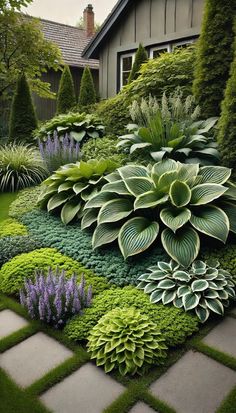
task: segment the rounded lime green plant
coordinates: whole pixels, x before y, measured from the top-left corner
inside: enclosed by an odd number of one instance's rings
[[[0,238],[4,237],[15,236],[20,236],[27,235],[27,228],[21,223],[14,219],[13,219],[10,218],[5,220],[0,223]]]
[[[158,330],[158,326],[150,320],[147,316],[142,314],[134,308],[116,308],[105,315],[100,319],[98,323],[91,332],[88,343],[88,349],[91,354],[91,358],[96,360],[97,366],[104,366],[105,372],[108,373],[114,369],[118,369],[120,374],[124,376],[128,374],[142,373],[149,366],[153,364],[161,364],[167,355],[166,352],[167,347],[161,334]]]

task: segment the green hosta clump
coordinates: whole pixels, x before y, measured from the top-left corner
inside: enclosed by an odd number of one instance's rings
[[[93,235],[93,247],[96,248],[102,245],[118,240],[119,246],[124,258],[138,254],[149,248],[156,240],[159,235],[163,247],[170,257],[184,267],[188,267],[196,258],[200,249],[200,233],[215,238],[225,243],[230,230],[236,234],[236,187],[229,182],[231,171],[226,167],[209,166],[201,167],[197,164],[186,165],[169,159],[147,167],[139,165],[126,165],[106,177],[108,183],[104,185],[99,193],[89,199],[85,206],[86,213],[93,216],[93,221],[98,223]]]
[[[117,164],[110,160],[99,159],[99,161],[92,159],[87,162],[77,162],[74,164],[65,165],[58,169],[54,174],[44,181],[45,186],[39,198],[39,203],[43,208],[46,207],[48,211],[61,210],[61,219],[64,224],[68,224],[70,222],[76,217],[82,217],[84,204],[91,196],[96,194],[107,181],[105,180],[104,175],[108,174],[116,168]],[[86,214],[85,218],[90,223],[94,222],[93,214]]]
[[[144,289],[145,293],[150,294],[150,302],[155,303],[162,302],[164,305],[172,303],[176,308],[182,308],[186,311],[194,310],[199,319],[203,323],[207,320],[211,312],[221,315],[224,315],[224,308],[228,307],[230,299],[235,299],[236,295],[235,291],[236,287],[236,283],[230,273],[218,267],[221,266],[217,260],[212,260],[208,262],[198,261],[194,261],[187,270],[172,260],[170,263],[162,262],[158,262],[157,266],[150,267],[149,272],[139,277],[140,282],[137,288]]]
[[[103,316],[99,321],[97,325],[93,328],[89,337],[88,349],[91,354],[91,358],[96,360],[97,366],[104,366],[106,374],[114,369],[118,369],[121,375],[140,373],[153,363],[158,364],[162,363],[166,356],[166,346],[163,338],[161,334],[158,330],[158,326],[150,320],[147,316],[142,314],[134,308],[116,308]]]

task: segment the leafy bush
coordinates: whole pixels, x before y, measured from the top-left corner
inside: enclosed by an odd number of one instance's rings
[[[32,237],[39,240],[44,246],[57,248],[62,253],[76,260],[79,260],[85,267],[90,268],[98,275],[104,276],[113,283],[120,286],[131,284],[138,284],[137,280],[140,275],[145,272],[147,266],[151,266],[156,264],[157,260],[162,261],[167,259],[167,255],[161,247],[155,244],[147,252],[135,257],[131,257],[124,261],[117,247],[110,248],[110,246],[104,247],[99,249],[93,250],[91,244],[91,233],[88,231],[82,231],[77,223],[66,227],[60,221],[57,217],[47,214],[42,211],[34,211],[22,217],[22,221],[27,227]]]
[[[104,278],[96,276],[89,270],[84,268],[79,262],[75,261],[70,258],[63,255],[55,249],[49,248],[42,248],[31,252],[22,254],[15,257],[3,265],[0,271],[0,291],[1,291],[7,294],[16,294],[23,286],[26,279],[33,279],[36,269],[45,272],[50,268],[55,271],[57,267],[60,270],[64,269],[68,277],[73,275],[75,273],[80,276],[84,273],[86,282],[92,285],[94,294],[102,291],[108,287],[108,284]]]
[[[96,116],[91,114],[81,113],[74,113],[70,112],[72,113],[63,114],[56,116],[42,125],[39,129],[35,130],[34,135],[36,139],[46,140],[48,136],[53,136],[56,131],[59,137],[69,134],[74,140],[80,143],[81,145],[91,138],[98,138],[103,136],[104,132],[104,127],[101,123],[100,119]]]
[[[38,241],[29,236],[25,235],[19,236],[21,235],[17,236],[8,236],[0,239],[0,266],[1,266],[5,263],[10,260],[17,255],[21,254],[22,253],[26,253],[34,250],[38,248],[42,247],[42,244]]]
[[[27,228],[21,223],[14,219],[10,218],[0,222],[0,238],[12,236],[16,236],[27,235]]]
[[[109,159],[115,162],[119,165],[125,164],[128,159],[126,155],[120,152],[122,151],[115,146],[119,143],[117,139],[113,137],[108,136],[101,139],[91,139],[86,143],[83,146],[82,159],[86,162],[93,158],[98,160],[102,158],[105,159]]]
[[[167,355],[165,351],[167,348],[156,324],[149,320],[147,316],[142,314],[134,308],[125,308],[127,309],[116,308],[105,315],[101,318],[96,326],[92,330],[89,337],[88,348],[92,359],[96,359],[97,366],[104,366],[106,374],[114,369],[118,369],[120,374],[124,376],[128,374],[143,373],[151,364],[162,364]]]
[[[146,50],[141,43],[140,45],[139,43],[139,47],[136,52],[135,57],[134,63],[128,79],[128,83],[130,83],[134,80],[138,78],[141,66],[141,65],[147,61],[148,61],[148,55]]]
[[[22,145],[10,144],[0,148],[0,192],[15,192],[21,189],[31,186],[39,184],[47,177],[48,173],[41,160],[39,155],[34,148],[26,145]]]
[[[31,95],[29,86],[25,75],[24,74],[20,76],[16,86],[16,90],[13,98],[10,116],[9,133],[9,138],[12,140],[17,139],[24,142],[25,141],[31,142],[33,130],[37,127],[37,120],[35,111]]]
[[[224,315],[224,307],[228,307],[230,299],[234,299],[236,296],[235,290],[236,284],[228,271],[219,268],[219,261],[213,260],[208,262],[200,261],[194,261],[189,269],[185,269],[172,260],[170,263],[160,262],[155,266],[149,268],[150,273],[145,273],[139,278],[140,282],[138,288],[144,289],[145,293],[150,294],[150,302],[157,303],[161,301],[164,305],[171,304],[178,308],[182,308],[186,311],[194,310],[196,314],[202,323],[206,322],[212,312],[220,315]]]
[[[229,231],[236,232],[235,211],[235,185],[230,190],[228,181],[231,172],[228,168],[211,166],[199,168],[199,165],[185,165],[169,159],[155,164],[152,168],[138,165],[125,165],[105,178],[109,183],[103,186],[101,191],[90,199],[85,206],[88,215],[93,215],[93,223],[97,220],[97,226],[94,232],[92,243],[94,248],[110,243],[118,239],[119,246],[124,258],[138,254],[149,248],[156,239],[163,225],[167,227],[161,232],[161,241],[164,248],[171,258],[187,268],[197,256],[200,249],[200,240],[198,232],[217,239],[225,243],[228,237]]]
[[[121,91],[117,96],[101,102],[97,105],[96,113],[99,117],[104,125],[107,134],[116,135],[120,135],[126,132],[126,126],[130,121],[129,108],[128,110],[130,104],[132,100],[128,97],[126,97]]]
[[[206,0],[205,5],[204,14],[201,33],[197,49],[195,65],[195,78],[193,90],[198,102],[202,108],[203,112],[205,118],[213,116],[218,116],[220,113],[220,107],[227,80],[229,76],[230,65],[233,59],[233,55],[232,46],[234,38],[234,34],[233,27],[236,10],[235,1],[227,0],[223,2],[220,0]]]
[[[85,67],[83,71],[83,74],[81,80],[79,98],[78,102],[81,107],[87,106],[96,103],[96,93],[93,79],[90,68],[89,67]]]
[[[10,217],[18,219],[24,214],[31,211],[36,208],[37,204],[38,198],[42,190],[41,186],[37,186],[35,187],[27,188],[19,192],[15,201],[12,202],[9,209],[9,215]]]
[[[60,167],[60,166],[78,161],[80,158],[80,152],[79,143],[75,141],[72,137],[66,135],[60,139],[56,132],[53,137],[49,136],[45,142],[39,141],[39,148],[42,160],[43,160],[49,172],[52,173]]]
[[[123,308],[134,307],[143,314],[147,315],[151,321],[157,324],[168,346],[175,346],[183,343],[187,337],[194,333],[198,328],[198,321],[197,317],[189,313],[185,313],[182,309],[175,308],[174,306],[168,307],[158,303],[158,305],[150,303],[149,297],[140,290],[129,286],[128,287],[111,289],[105,291],[95,297],[91,307],[85,310],[82,317],[76,317],[69,321],[64,330],[70,339],[75,340],[82,340],[87,338],[92,328],[96,325],[98,321],[103,315],[117,307]]]
[[[220,266],[225,270],[229,272],[236,282],[236,244],[231,244],[233,245],[227,245],[222,248],[211,248],[213,247],[206,249],[206,248],[201,250],[201,259],[206,260],[216,259],[220,262]]]
[[[25,280],[24,286],[22,290],[20,290],[20,301],[23,306],[26,307],[31,318],[37,318],[57,328],[62,327],[70,317],[76,314],[82,314],[82,310],[91,305],[92,293],[91,285],[87,290],[86,287],[86,283],[83,276],[79,285],[77,285],[77,279],[75,275],[68,279],[66,279],[64,270],[59,271],[58,268],[55,272],[49,268],[47,276],[41,272],[36,271],[34,282],[30,279]]]
[[[68,65],[65,65],[63,71],[61,75],[58,92],[57,97],[57,114],[65,113],[72,109],[76,104],[76,101],[74,84],[70,69]]]
[[[86,162],[81,161],[74,164],[70,164],[63,166],[58,170],[44,182],[45,188],[39,198],[39,203],[42,207],[46,206],[48,211],[61,210],[61,219],[64,224],[67,224],[75,218],[79,216],[83,216],[83,208],[86,201],[89,197],[98,192],[106,181],[104,175],[109,173],[117,167],[117,164],[109,160],[100,159],[99,161],[92,159],[90,161]],[[93,215],[84,214],[83,222],[93,223]]]

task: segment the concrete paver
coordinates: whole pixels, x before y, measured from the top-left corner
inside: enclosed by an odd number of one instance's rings
[[[28,325],[28,322],[23,318],[18,315],[12,311],[8,309],[7,309],[0,311],[0,339],[7,336]]]
[[[129,412],[130,413],[158,413],[155,411],[147,405],[146,404],[142,402],[138,402],[138,404],[137,402]]]
[[[217,349],[232,356],[236,357],[236,319],[231,317],[227,317],[219,324],[204,338],[203,342],[208,345]]]

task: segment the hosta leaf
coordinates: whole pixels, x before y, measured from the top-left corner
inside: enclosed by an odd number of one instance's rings
[[[165,229],[162,233],[161,237],[163,246],[166,251],[171,257],[174,260],[184,267],[188,267],[194,260],[197,256],[199,252],[200,246],[200,242],[199,237],[196,231],[191,228],[187,227],[188,228],[182,228],[175,233],[174,233],[169,229]]]
[[[109,183],[104,185],[102,189],[103,193],[104,191],[113,193],[121,195],[131,195],[130,191],[128,190],[126,185],[125,184],[123,180],[117,180],[119,181]]]
[[[227,188],[221,185],[217,184],[210,183],[210,184],[206,183],[205,184],[201,184],[194,187],[192,190],[191,204],[194,205],[202,205],[207,204],[218,198],[222,195],[227,191]]]
[[[198,306],[199,302],[199,296],[197,294],[190,292],[183,296],[183,303],[185,311],[189,311],[189,310],[193,309]]]
[[[68,199],[68,194],[64,192],[53,195],[49,200],[47,206],[47,210],[50,211],[65,203]]]
[[[117,197],[116,196],[116,195],[110,192],[102,192],[104,191],[100,192],[94,196],[86,203],[84,208],[86,209],[93,208],[98,208],[102,207],[105,203]]]
[[[229,221],[227,216],[223,210],[213,205],[209,205],[192,211],[192,215],[190,221],[194,228],[203,233],[209,236],[220,240],[225,243],[227,239],[229,231]]]
[[[149,283],[145,286],[144,291],[147,295],[148,294],[152,292],[157,289],[157,283],[155,282],[151,282]]]
[[[215,299],[206,299],[206,303],[208,308],[212,311],[220,315],[223,315],[224,313],[224,307],[220,301],[221,300]]]
[[[231,170],[229,168],[218,166],[204,166],[206,167],[201,167],[199,173],[201,175],[202,179],[202,183],[207,183],[224,184],[229,178],[231,174]]]
[[[61,191],[66,191],[72,189],[73,185],[73,183],[69,182],[65,182],[61,184],[58,188],[58,193],[63,192]]]
[[[72,200],[72,201],[67,202],[63,207],[61,211],[61,218],[62,222],[66,225],[74,219],[81,208],[81,203]]]
[[[166,273],[162,272],[164,271],[158,270],[160,271],[155,271],[150,274],[149,275],[149,279],[152,280],[158,281],[164,279],[166,277]]]
[[[153,179],[157,181],[160,177],[160,176],[169,171],[177,170],[177,162],[171,159],[165,159],[164,161],[156,163],[152,168],[151,175]]]
[[[163,195],[160,193],[152,191],[150,191],[137,197],[135,202],[134,205],[134,210],[148,208],[154,207],[160,204],[166,203],[168,200],[169,196],[167,195]]]
[[[165,305],[170,303],[175,299],[176,295],[176,291],[175,290],[173,291],[164,291],[162,298],[162,303]]]
[[[204,297],[207,298],[214,299],[219,297],[219,293],[215,290],[208,290],[204,293]]]
[[[119,170],[115,171],[109,174],[104,177],[107,180],[105,181],[111,182],[115,182],[122,179],[121,178],[121,177],[118,171]]]
[[[159,226],[157,222],[152,222],[145,218],[141,217],[137,217],[131,219],[123,225],[120,231],[118,240],[120,249],[125,259],[129,256],[135,255],[142,252],[148,248],[154,242],[158,235],[159,230]]]
[[[174,288],[176,285],[177,284],[173,281],[169,279],[164,279],[166,280],[161,280],[158,284],[158,289],[169,289],[167,290]]]
[[[190,292],[191,292],[190,287],[185,285],[180,287],[179,287],[177,291],[177,296],[180,297],[181,297]]]
[[[150,178],[140,177],[136,177],[132,178],[129,178],[124,180],[125,185],[128,189],[129,192],[135,196],[138,196],[149,191],[153,190],[154,188],[152,181]]]
[[[202,279],[203,280],[197,280],[193,281],[192,285],[191,283],[191,288],[193,292],[203,291],[207,289],[209,285],[207,281]]]
[[[93,209],[85,211],[85,212],[82,218],[81,223],[81,228],[84,229],[90,227],[93,223],[97,221],[98,211],[99,210]]]
[[[74,190],[75,194],[79,194],[80,193],[85,189],[89,187],[90,186],[82,182],[79,182],[73,185],[73,192]]]
[[[114,200],[108,201],[100,210],[98,217],[98,224],[113,222],[119,221],[120,220],[126,217],[132,213],[133,211],[133,203],[127,199],[116,199]]]
[[[186,282],[190,281],[191,277],[187,272],[180,270],[173,272],[173,278],[180,281],[186,281]]]
[[[152,293],[150,297],[150,302],[152,303],[156,303],[160,301],[161,301],[163,294],[163,290],[157,290],[153,292]]]
[[[159,261],[158,264],[158,268],[163,271],[168,273],[168,272],[172,270],[172,268],[170,264],[170,263]]]
[[[174,232],[176,232],[176,230],[180,228],[184,225],[189,221],[191,217],[191,213],[189,209],[185,208],[178,208],[168,207],[170,208],[165,208],[161,210],[160,215],[162,222]]]
[[[201,322],[201,323],[205,323],[209,317],[210,313],[209,310],[202,307],[197,307],[199,308],[195,308],[196,315],[197,315]]]
[[[236,205],[232,203],[228,202],[223,202],[220,206],[221,208],[226,214],[229,220],[230,230],[231,231],[236,234]]]
[[[146,147],[151,146],[151,143],[141,142],[143,143],[139,143],[133,144],[130,148],[130,154],[131,154],[138,149],[142,149]]]
[[[164,192],[164,193],[169,192],[170,187],[173,182],[177,180],[178,176],[177,171],[172,171],[164,173],[160,178],[159,178],[157,186],[158,190]]]
[[[93,248],[96,248],[105,244],[111,243],[112,242],[118,238],[118,236],[120,228],[115,226],[111,224],[101,224],[99,225],[98,225],[94,232],[92,240],[92,244]]]
[[[133,177],[148,177],[148,175],[147,168],[143,166],[139,165],[126,165],[126,166],[119,168],[118,171],[120,175],[123,179],[125,179]]]
[[[177,180],[171,184],[169,195],[170,195],[171,203],[177,207],[183,207],[188,204],[189,204],[191,197],[191,191],[188,185],[184,182],[182,182]]]
[[[177,308],[182,308],[183,306],[183,302],[182,298],[183,297],[179,298],[176,297],[173,301],[174,306]]]

